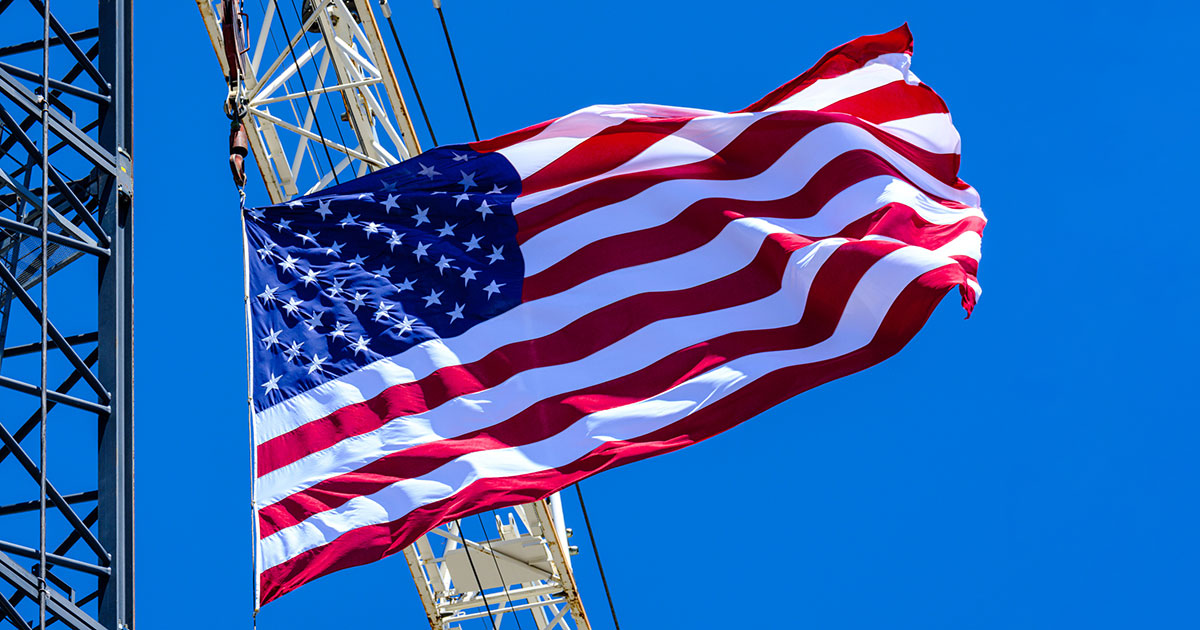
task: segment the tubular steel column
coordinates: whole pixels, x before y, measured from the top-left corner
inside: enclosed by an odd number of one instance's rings
[[[115,186],[109,186],[101,200],[101,226],[111,239],[110,256],[100,267],[99,307],[99,370],[101,381],[112,395],[111,414],[100,416],[98,488],[99,530],[101,542],[121,562],[115,562],[100,598],[100,621],[107,628],[132,628],[134,617],[134,577],[133,324],[132,115],[132,0],[101,0],[99,21],[100,71],[109,79],[114,100],[99,128],[100,144],[116,158]]]
[[[0,155],[0,628],[39,628],[39,599],[45,602],[45,626],[92,630],[134,628],[133,427],[133,237],[131,0],[0,0]],[[39,510],[46,505],[46,541],[40,541]],[[47,470],[40,468],[41,435],[46,435]],[[46,321],[46,352],[41,342],[43,316]],[[48,71],[43,69],[43,49],[49,49]],[[45,395],[45,417],[38,403]]]

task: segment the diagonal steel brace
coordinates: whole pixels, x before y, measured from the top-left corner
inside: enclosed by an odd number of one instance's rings
[[[108,565],[111,560],[111,556],[100,542],[96,536],[85,524],[59,491],[47,480],[47,495],[72,526],[99,557],[102,565]],[[40,472],[37,465],[20,446],[4,426],[0,423],[0,442],[4,442],[19,462],[34,479],[40,479]]]
[[[79,47],[70,33],[54,16],[52,12],[48,12],[45,4],[40,0],[30,0],[31,4],[42,14],[47,14],[51,27],[61,40],[64,46],[70,51],[77,61],[93,79],[103,94],[111,94],[111,85]]]
[[[107,405],[111,400],[111,396],[87,366],[75,350],[51,322],[47,321],[48,333],[60,350],[77,370],[81,373],[83,378],[98,396],[100,405]],[[42,311],[33,299],[18,282],[16,278],[5,265],[0,265],[0,281],[8,285],[26,309],[36,320],[41,321]]]
[[[84,630],[106,630],[100,624],[56,591],[50,589],[47,593],[47,611],[63,619],[64,623],[74,628]],[[36,600],[38,595],[38,585],[37,578],[19,565],[5,554],[0,553],[0,579],[10,583],[25,597]]]
[[[16,432],[14,437],[17,442],[24,440],[27,436],[40,421],[40,409],[32,414],[27,420]],[[62,393],[66,393],[77,384],[79,377],[79,372],[72,372],[55,391]],[[98,358],[99,350],[97,349],[91,352],[84,362],[89,366],[93,366]],[[0,464],[6,459],[10,452],[7,446],[0,446]],[[48,400],[47,405],[47,414],[56,406],[56,402]]]

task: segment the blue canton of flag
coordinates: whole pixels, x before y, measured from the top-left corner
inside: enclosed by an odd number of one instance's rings
[[[520,179],[510,163],[498,154],[481,154],[459,145],[431,150],[416,158],[341,185],[287,203],[248,210],[244,216],[247,244],[254,378],[253,407],[260,411],[289,397],[429,339],[453,337],[519,303],[524,270],[511,203],[520,191]]]

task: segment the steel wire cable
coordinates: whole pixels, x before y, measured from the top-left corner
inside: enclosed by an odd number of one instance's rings
[[[446,20],[439,0],[434,3],[435,8],[438,14],[458,81],[475,140],[479,141],[480,137],[478,132],[465,85],[460,69],[448,29]]]
[[[466,539],[463,526],[460,519],[456,519],[457,528],[459,537],[463,543],[464,551],[466,555],[475,580],[486,611],[490,620],[493,630],[497,630],[497,623],[488,603],[484,588],[480,579],[471,555],[471,549],[466,543]]]
[[[278,43],[275,29],[269,29],[269,34],[273,49],[274,57],[278,57],[282,52],[282,48]],[[296,120],[300,122],[301,118],[294,99],[288,99],[288,104]],[[317,159],[314,154],[310,161],[319,182],[321,175],[317,163]],[[266,7],[262,0],[257,0],[265,17],[267,12]],[[294,163],[299,171],[298,166],[301,160],[297,159]],[[302,152],[298,151],[296,156],[303,156]],[[271,1],[275,4],[275,0]]]
[[[275,2],[276,15],[277,15],[287,43],[289,52],[297,69],[296,73],[299,78],[311,111],[313,115],[313,120],[317,128],[317,134],[322,140],[322,145],[330,166],[331,172],[336,183],[340,184],[340,180],[337,175],[337,169],[333,162],[325,136],[322,131],[313,101],[302,72],[300,70],[298,59],[295,53],[294,47],[278,2]],[[291,3],[302,30],[304,23],[296,6],[294,0]],[[308,41],[306,36],[302,35],[307,47]],[[342,145],[346,146],[344,139],[342,137]],[[336,126],[340,136],[340,127]],[[333,114],[332,105],[329,111]]]
[[[518,611],[512,610],[514,605],[509,592],[508,583],[504,578],[495,553],[481,516],[478,512],[476,515],[483,533],[485,542],[491,555],[505,594],[510,609],[517,624],[519,630],[521,629],[522,625],[519,618]],[[494,519],[498,519],[494,509],[491,513]]]
[[[580,484],[577,481],[574,485],[578,496],[585,524],[597,563],[597,565],[613,619],[615,629],[619,630],[619,624],[616,613],[615,608],[598,549],[588,515]]]
[[[428,114],[403,47],[400,42],[398,35],[391,16],[390,8],[384,0],[384,5],[386,12],[385,16],[392,34],[408,77],[421,112],[433,145],[436,147],[438,143]]]
[[[590,523],[580,484],[577,481],[574,485],[578,496],[586,527],[592,547],[614,624],[616,630],[620,628],[614,604],[592,528]],[[444,15],[439,1],[435,0],[434,6],[439,16],[447,44],[452,60],[475,140],[480,139],[465,86]]]
[[[337,74],[337,66],[333,59],[333,49],[326,45],[326,53],[329,57],[330,63],[334,65],[334,69],[335,79],[338,84],[342,81]],[[301,11],[297,7],[295,0],[290,0],[291,5],[301,27],[304,27],[304,19]],[[349,147],[342,132],[341,125],[335,124],[335,129],[338,133],[338,137],[344,147]],[[330,114],[335,120],[339,119],[332,107],[331,98],[324,98]],[[301,35],[306,47],[310,47],[307,35],[308,30],[302,28]],[[310,6],[312,6],[314,14],[318,9],[315,3],[310,1]],[[345,115],[349,119],[349,105],[343,101],[347,108]],[[332,33],[331,36],[336,36],[336,33]],[[314,67],[315,65],[315,54],[314,56]],[[318,24],[321,21],[317,20]],[[319,93],[317,98],[320,98]],[[297,73],[299,74],[299,68]],[[290,37],[288,41],[290,42]]]

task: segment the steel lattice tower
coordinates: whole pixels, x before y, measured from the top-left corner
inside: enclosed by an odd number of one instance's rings
[[[133,360],[131,0],[0,0],[0,227],[0,626],[28,629],[57,623],[69,628],[133,628]]]

